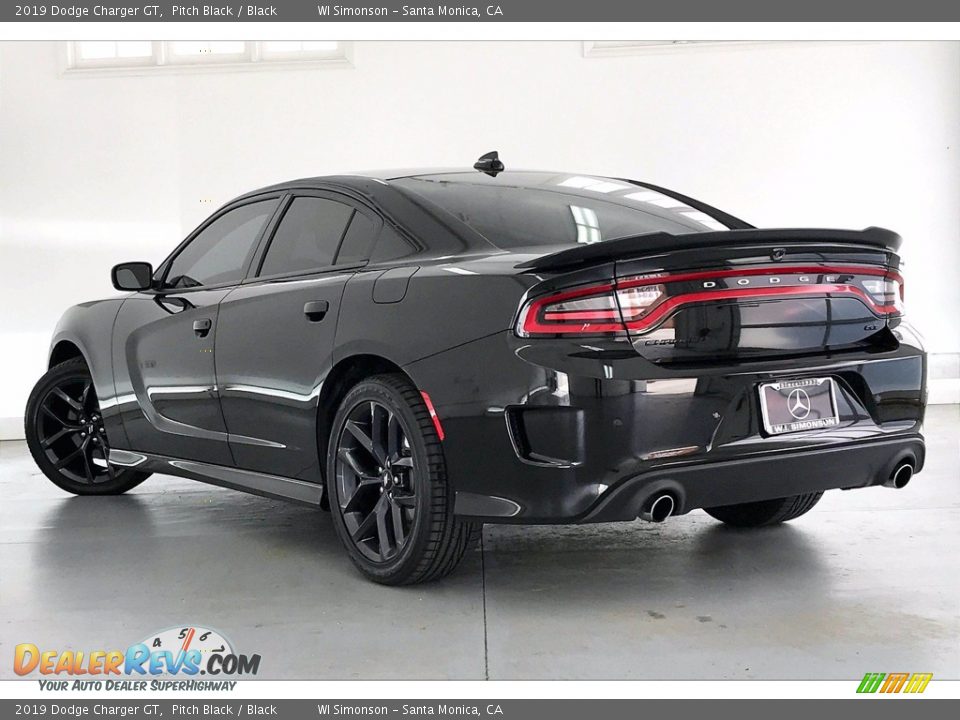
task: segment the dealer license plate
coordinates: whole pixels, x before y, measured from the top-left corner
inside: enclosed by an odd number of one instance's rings
[[[761,410],[764,427],[769,434],[775,435],[831,427],[840,424],[837,410],[835,381],[831,378],[807,378],[762,384],[759,388]]]

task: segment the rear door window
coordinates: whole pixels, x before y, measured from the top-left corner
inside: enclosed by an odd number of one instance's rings
[[[323,197],[301,196],[295,198],[285,212],[271,241],[260,269],[260,276],[267,276],[323,269],[332,265],[354,211],[349,205]]]

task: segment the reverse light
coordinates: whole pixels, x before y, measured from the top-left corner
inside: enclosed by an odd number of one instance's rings
[[[904,289],[902,278],[893,274],[882,278],[863,280],[861,284],[867,292],[879,306],[894,306],[899,314],[903,312]]]
[[[658,304],[666,295],[666,287],[661,284],[647,284],[631,286],[626,284],[618,288],[615,294],[620,305],[624,322],[628,326],[640,319],[654,306]]]

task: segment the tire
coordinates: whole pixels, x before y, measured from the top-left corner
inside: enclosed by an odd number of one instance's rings
[[[407,585],[437,580],[451,574],[478,537],[482,524],[459,520],[453,513],[453,494],[447,482],[446,466],[441,443],[421,395],[403,374],[386,374],[372,377],[354,386],[343,399],[332,424],[326,470],[331,512],[336,531],[355,566],[369,579],[385,585]]]
[[[773,525],[792,520],[810,511],[819,501],[824,492],[817,492],[786,497],[778,499],[711,508],[706,508],[705,512],[714,518],[731,526],[747,528]]]
[[[117,495],[136,487],[150,475],[128,468],[117,468],[106,461],[109,451],[109,441],[103,429],[97,397],[88,367],[82,358],[74,358],[51,368],[35,385],[29,397],[25,414],[25,435],[30,453],[41,470],[55,485],[68,492],[78,495]]]

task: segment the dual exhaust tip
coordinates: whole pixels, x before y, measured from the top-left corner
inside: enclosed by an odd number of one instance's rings
[[[898,462],[891,474],[883,484],[882,486],[897,489],[902,489],[910,482],[915,472],[915,464],[912,459],[907,458]]]
[[[675,500],[671,494],[667,493],[662,493],[652,497],[645,505],[639,516],[643,520],[656,523],[662,523],[674,513],[676,506]]]
[[[676,508],[676,502],[670,493],[662,493],[652,497],[644,506],[643,510],[639,513],[639,518],[648,522],[661,523],[667,520],[674,512]],[[896,489],[903,489],[911,480],[916,470],[915,461],[911,458],[904,458],[898,462],[888,478],[883,482],[883,486]]]

